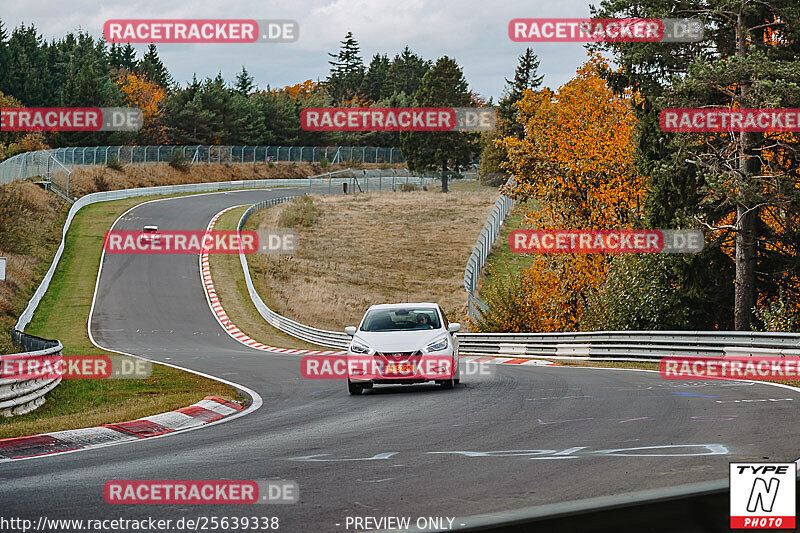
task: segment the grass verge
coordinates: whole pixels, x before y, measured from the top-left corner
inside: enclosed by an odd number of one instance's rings
[[[16,437],[30,434],[93,426],[133,419],[187,406],[210,394],[232,400],[237,398],[237,391],[228,385],[184,371],[154,364],[151,377],[143,380],[65,380],[47,395],[47,402],[32,413],[7,419],[0,419],[0,438]],[[68,233],[65,249],[49,288],[26,332],[43,337],[61,340],[66,355],[109,354],[92,345],[88,337],[87,322],[100,260],[104,235],[119,215],[131,207],[154,198],[165,198],[165,196],[126,199],[89,205],[78,212]]]
[[[491,288],[497,280],[505,279],[508,275],[513,275],[529,267],[531,263],[531,256],[512,252],[508,245],[508,238],[511,231],[520,229],[523,214],[518,205],[515,205],[513,212],[507,217],[503,224],[492,248],[487,258],[486,265],[478,281],[478,293]]]

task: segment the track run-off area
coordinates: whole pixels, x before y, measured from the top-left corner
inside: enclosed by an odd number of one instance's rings
[[[98,346],[191,370],[236,384],[253,402],[235,418],[189,431],[117,445],[0,463],[0,507],[5,515],[37,520],[43,515],[53,518],[156,518],[256,516],[279,517],[281,531],[346,531],[346,517],[456,517],[451,527],[459,528],[459,517],[725,479],[731,461],[793,461],[800,457],[800,390],[780,385],[737,381],[664,381],[657,372],[560,366],[494,365],[495,376],[467,378],[452,391],[428,385],[378,387],[360,396],[350,396],[343,381],[302,379],[299,357],[250,348],[228,335],[208,306],[197,255],[103,255],[89,327],[90,336]],[[110,505],[103,498],[104,483],[116,479],[166,480],[209,479],[247,480],[280,479],[297,481],[300,502],[289,505]],[[202,194],[150,201],[129,210],[109,230],[139,230],[145,222],[174,230],[205,230],[213,216],[226,208],[307,191],[299,188]]]

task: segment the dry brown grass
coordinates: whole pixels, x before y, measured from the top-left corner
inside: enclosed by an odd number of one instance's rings
[[[77,168],[71,177],[71,196],[80,196],[100,190],[114,190],[130,188],[237,180],[305,178],[309,176],[347,168],[345,164],[330,165],[324,169],[317,163],[248,163],[194,164],[185,172],[172,167],[168,163],[152,164],[126,164],[122,161],[124,167],[120,172],[104,166]],[[363,168],[381,168],[381,164],[367,163]]]
[[[60,240],[60,230],[68,210],[66,205],[56,196],[29,182],[19,181],[0,186],[0,257],[7,257],[6,281],[0,281],[0,353],[14,352],[9,331],[37,286],[33,283],[42,277],[48,268],[51,257]]]
[[[312,326],[335,330],[357,324],[368,307],[376,303],[415,301],[439,302],[451,320],[466,323],[466,296],[463,286],[463,275],[466,261],[497,197],[496,190],[477,192],[456,192],[445,194],[419,191],[415,192],[316,197],[314,201],[321,211],[313,228],[296,227],[300,237],[299,251],[293,256],[254,255],[249,258],[256,286],[268,306],[284,315]],[[259,211],[247,222],[246,229],[274,230],[284,206]]]

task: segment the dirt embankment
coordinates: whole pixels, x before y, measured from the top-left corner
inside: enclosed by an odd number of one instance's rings
[[[231,163],[186,165],[185,169],[175,168],[166,163],[156,164],[142,164],[124,165],[121,171],[102,166],[78,168],[71,176],[70,191],[71,196],[82,196],[92,192],[154,186],[239,180],[264,179],[283,179],[304,178],[349,167],[345,164],[330,165],[323,167],[318,163],[287,162],[289,163]],[[384,164],[367,163],[360,167],[365,169],[386,168]],[[392,165],[391,168],[401,168],[403,165]]]

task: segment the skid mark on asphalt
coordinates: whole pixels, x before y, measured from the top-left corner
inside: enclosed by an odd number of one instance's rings
[[[716,403],[733,403],[737,404],[744,403],[755,403],[772,402],[795,401],[791,398],[771,398],[767,399],[754,399],[732,400],[716,400]]]
[[[679,396],[691,397],[706,398],[715,398],[715,396],[709,395],[703,395],[696,393],[678,391],[676,392],[671,392],[671,394]]]
[[[592,398],[592,396],[588,396],[584,395],[582,396],[570,396],[554,397],[532,398],[526,398],[525,401],[550,400],[574,399],[588,398]]]
[[[570,422],[580,421],[593,420],[593,418],[581,418],[581,419],[559,420],[560,421],[545,422],[541,419],[537,419],[540,426],[541,425],[547,425],[563,423]]]

